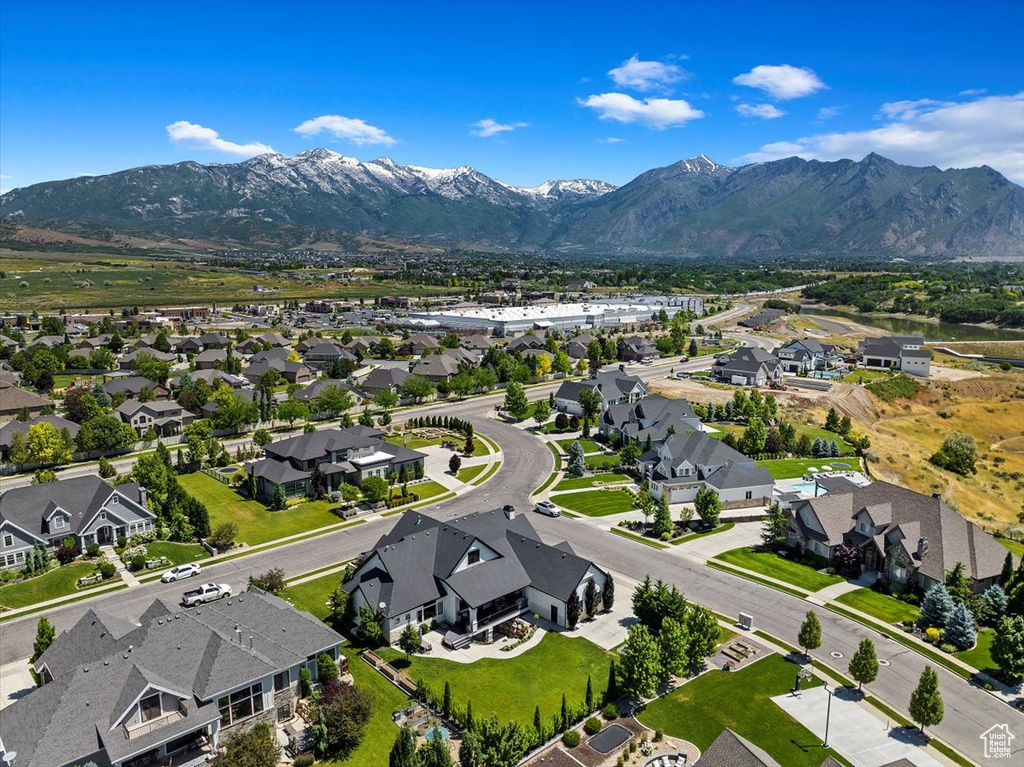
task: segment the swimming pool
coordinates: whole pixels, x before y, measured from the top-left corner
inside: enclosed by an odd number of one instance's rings
[[[825,489],[817,486],[815,482],[802,482],[795,485],[795,490],[803,495],[812,497],[824,495],[825,493]]]
[[[425,733],[425,737],[429,742],[438,739],[445,743],[450,737],[450,732],[448,728],[443,725],[436,725],[427,729]]]

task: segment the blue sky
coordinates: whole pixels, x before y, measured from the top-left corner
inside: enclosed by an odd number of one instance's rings
[[[268,149],[290,155],[319,145],[365,160],[388,155],[399,163],[443,167],[470,165],[509,184],[534,185],[551,178],[597,178],[621,185],[642,171],[702,153],[725,165],[793,155],[831,159],[877,152],[909,164],[960,167],[986,163],[1024,184],[1024,2],[959,2],[573,3],[539,2],[366,3],[254,2],[99,3],[4,0],[0,14],[0,187],[8,189],[46,180],[177,161],[234,162]]]

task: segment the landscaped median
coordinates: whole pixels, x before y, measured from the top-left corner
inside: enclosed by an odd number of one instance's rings
[[[716,556],[716,560],[777,580],[787,583],[811,593],[843,581],[841,577],[820,572],[802,564],[785,559],[772,552],[760,551],[750,547],[744,547],[724,552]]]

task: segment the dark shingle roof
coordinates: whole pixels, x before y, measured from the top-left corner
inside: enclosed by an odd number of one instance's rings
[[[782,767],[779,763],[762,749],[739,735],[727,727],[721,733],[701,756],[699,760],[701,767]]]

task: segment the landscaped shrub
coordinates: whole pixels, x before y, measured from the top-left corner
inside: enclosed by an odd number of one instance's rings
[[[653,741],[655,742],[659,742],[663,739],[663,735],[662,731],[658,730],[656,730],[654,734]]]
[[[933,627],[929,627],[925,633],[925,640],[931,643],[934,643],[938,641],[940,637],[940,629]]]
[[[584,730],[587,734],[592,735],[600,732],[603,726],[602,722],[596,717],[592,717],[587,719],[584,725]]]
[[[574,730],[569,730],[564,733],[562,737],[562,741],[564,745],[570,748],[574,748],[580,745],[581,739],[580,734]]]
[[[106,559],[102,559],[98,565],[98,570],[104,580],[112,578],[116,573],[116,567],[114,563]]]
[[[302,665],[299,672],[299,690],[300,698],[305,698],[309,696],[312,688],[311,683],[311,675],[309,669]]]
[[[312,767],[315,763],[315,758],[313,754],[309,753],[297,755],[292,764],[295,767]]]
[[[938,645],[939,649],[946,653],[951,654],[957,652],[957,648],[952,644],[947,642],[943,642]]]
[[[332,657],[326,653],[322,653],[318,655],[316,660],[319,680],[323,686],[339,678],[339,671]]]
[[[60,545],[55,548],[55,555],[61,565],[65,565],[71,562],[81,554],[81,550],[75,539],[70,537],[63,540]]]
[[[124,536],[119,536],[117,539],[117,549],[124,549],[127,544],[127,538]]]
[[[91,558],[99,556],[100,550],[100,544],[93,542],[87,545],[86,550],[86,555]]]
[[[607,720],[617,719],[620,714],[618,707],[615,703],[609,703],[604,708],[602,712],[603,717]]]
[[[131,558],[129,567],[133,571],[140,571],[145,569],[146,565],[146,554],[138,554]]]

